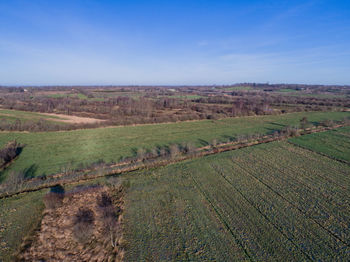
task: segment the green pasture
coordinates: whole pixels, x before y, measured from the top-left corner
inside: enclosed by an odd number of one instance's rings
[[[61,117],[50,115],[46,115],[34,112],[22,111],[18,110],[0,109],[0,120],[5,119],[3,120],[12,121],[20,120],[24,122],[27,121],[37,121],[42,120],[46,121],[53,122],[56,124],[64,124],[61,122],[57,120],[62,119]]]
[[[45,190],[19,195],[10,198],[0,199],[0,261],[14,261],[13,255],[19,248],[24,238],[36,228],[41,219],[42,213],[44,206],[42,199],[45,192]]]
[[[343,94],[345,95],[334,93],[308,93],[304,91],[301,91],[292,89],[290,89],[294,91],[283,91],[287,89],[282,89],[275,92],[275,93],[288,96],[303,97],[310,97],[322,99],[333,98],[347,98],[347,95]]]
[[[144,95],[142,92],[138,92],[126,91],[124,92],[119,90],[101,91],[97,91],[97,90],[92,92],[96,98],[94,99],[101,98],[112,98],[122,96],[134,98],[138,98]]]
[[[26,145],[19,157],[7,171],[23,171],[32,176],[56,173],[61,171],[63,167],[76,167],[80,164],[88,164],[102,159],[106,162],[118,161],[121,157],[132,156],[138,148],[151,148],[168,146],[173,143],[191,142],[198,147],[207,145],[214,139],[221,141],[227,141],[243,134],[251,134],[258,133],[262,134],[271,133],[282,128],[287,125],[298,125],[301,118],[306,116],[310,122],[318,122],[327,119],[340,120],[350,115],[350,112],[309,112],[270,116],[259,116],[236,118],[228,118],[220,120],[209,120],[161,124],[103,128],[68,131],[27,133],[23,132],[0,132],[0,147],[14,139]],[[1,174],[0,180],[4,178],[6,174]]]
[[[164,98],[172,98],[187,99],[191,100],[192,99],[197,99],[205,97],[206,96],[198,95],[194,95],[185,94],[181,95],[177,95],[167,96],[163,96]],[[158,96],[158,97],[162,97],[162,96]]]
[[[246,86],[234,86],[236,87],[232,87],[224,88],[224,90],[229,91],[244,91],[242,90],[246,91],[249,90],[253,90],[252,87]]]
[[[284,92],[291,93],[289,92],[295,93],[296,92],[300,92],[300,90],[293,89],[287,88],[283,89],[276,90],[279,92]]]
[[[290,139],[289,141],[293,143],[309,149],[313,151],[322,153],[337,159],[346,161],[350,163],[350,127],[348,126],[346,127],[340,128],[333,130],[325,132],[320,133],[316,133],[308,135]]]

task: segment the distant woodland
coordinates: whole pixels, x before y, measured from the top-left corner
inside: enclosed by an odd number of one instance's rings
[[[36,87],[0,87],[0,107],[4,109],[11,109],[34,112],[51,113],[88,117],[105,120],[101,123],[65,126],[60,125],[54,126],[50,125],[44,121],[27,121],[23,123],[19,120],[12,122],[5,119],[0,120],[0,128],[14,130],[19,129],[24,130],[34,126],[39,130],[72,129],[94,127],[104,125],[124,125],[154,123],[207,119],[218,119],[228,117],[233,117],[274,114],[308,111],[335,111],[348,110],[350,106],[350,86],[329,86],[281,84],[277,85],[250,83],[242,83],[233,85],[221,86],[127,86],[58,86]]]

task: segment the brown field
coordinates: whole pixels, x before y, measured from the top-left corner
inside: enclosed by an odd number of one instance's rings
[[[100,123],[106,121],[104,120],[94,118],[86,117],[81,117],[77,116],[60,114],[50,113],[40,113],[40,114],[48,116],[50,116],[59,117],[54,120],[57,121],[66,123],[77,124],[85,124]]]
[[[120,245],[112,246],[110,234],[105,222],[104,211],[97,200],[104,194],[111,197],[115,196],[113,203],[117,203],[118,210],[122,209],[121,194],[114,195],[110,188],[99,186],[89,186],[87,187],[77,187],[70,192],[66,193],[62,205],[53,209],[46,208],[40,226],[32,240],[28,240],[24,243],[20,257],[21,261],[102,261],[106,261],[106,257],[110,261],[121,261],[123,255],[123,251]],[[93,216],[91,236],[85,238],[86,243],[76,239],[74,235],[74,230],[76,215],[82,209],[92,211]],[[113,230],[115,234],[121,231],[121,215],[119,210],[116,217],[117,221]],[[119,233],[114,236],[115,243],[121,243],[123,236]],[[89,228],[83,225],[82,231],[87,231]],[[85,232],[82,232],[83,237]]]

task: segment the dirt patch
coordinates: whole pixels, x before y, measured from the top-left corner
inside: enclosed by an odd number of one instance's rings
[[[42,115],[58,117],[59,118],[54,118],[49,120],[63,122],[67,123],[78,124],[83,124],[100,123],[105,121],[105,120],[87,117],[81,117],[77,116],[60,114],[52,113],[39,113]]]
[[[123,191],[121,187],[90,186],[76,188],[72,192],[66,193],[62,204],[58,207],[45,210],[41,225],[32,242],[23,244],[22,251],[18,258],[19,261],[122,261],[124,256],[122,231]],[[107,216],[112,212],[114,216]]]

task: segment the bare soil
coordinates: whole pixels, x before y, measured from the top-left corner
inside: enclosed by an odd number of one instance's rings
[[[122,225],[121,227],[123,204],[123,191],[120,186],[112,190],[105,186],[90,186],[77,188],[71,192],[66,193],[62,205],[53,209],[46,209],[44,212],[41,226],[30,243],[23,243],[22,251],[18,258],[19,261],[122,261],[124,256],[122,232]],[[74,226],[76,215],[81,208],[92,210],[94,216],[92,236],[84,243],[78,242],[74,236]],[[116,212],[116,226],[114,232],[114,248],[111,242],[110,232],[106,232],[106,226],[103,221],[103,213],[97,201],[103,194],[106,194],[111,197],[113,203],[113,207]]]

